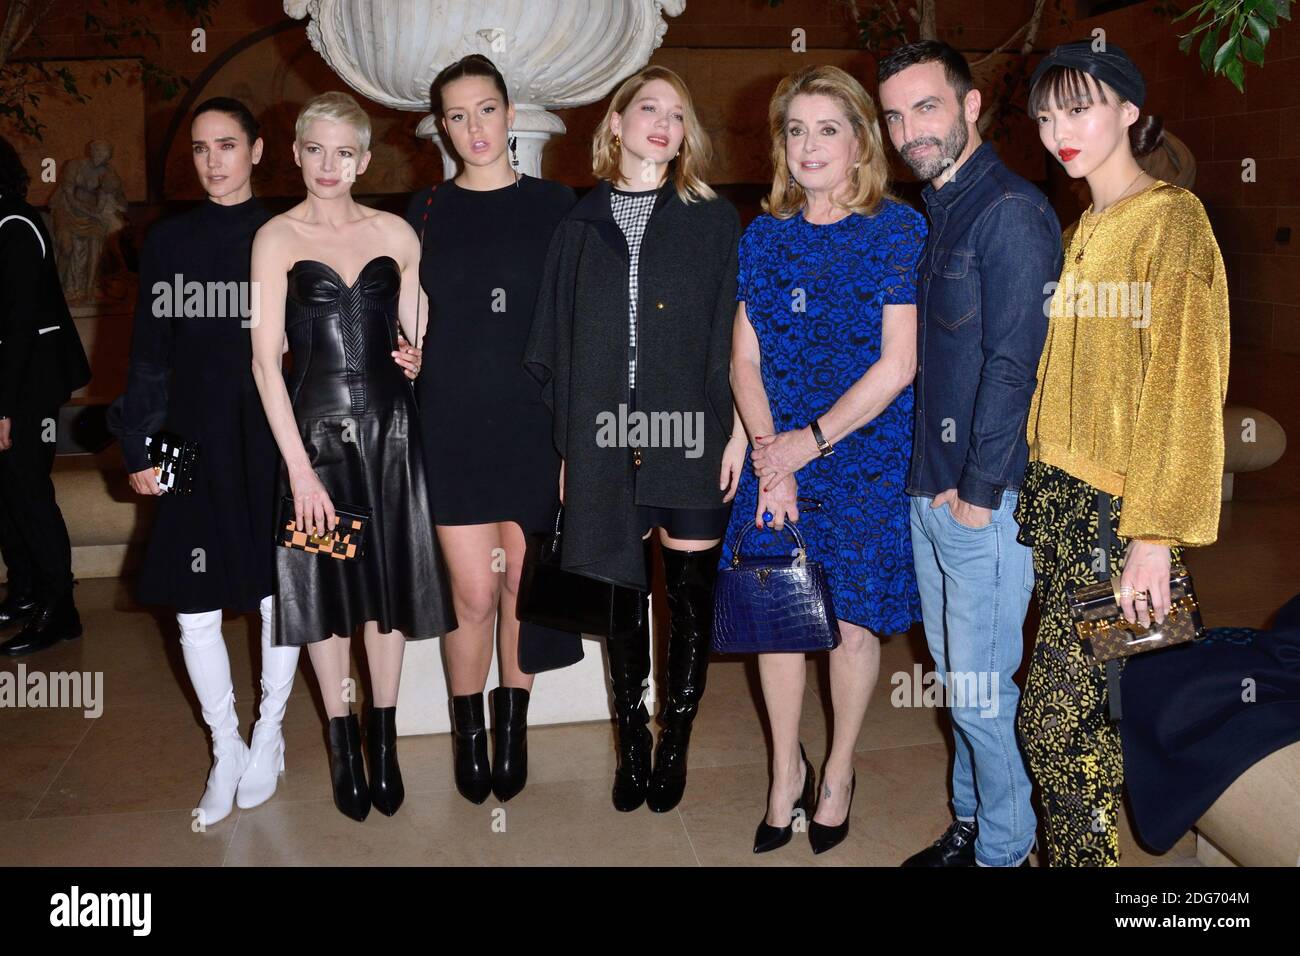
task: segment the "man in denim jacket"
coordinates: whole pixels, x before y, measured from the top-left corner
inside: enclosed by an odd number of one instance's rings
[[[982,104],[964,57],[945,43],[926,41],[906,45],[880,62],[879,93],[886,129],[905,163],[927,184],[923,192],[931,227],[917,274],[918,355],[913,453],[908,483],[914,555],[928,645],[945,688],[957,746],[952,774],[954,822],[939,841],[905,861],[905,866],[1021,866],[1032,849],[1036,827],[1025,766],[1017,744],[1015,722],[1019,691],[1012,679],[1022,660],[1024,617],[1033,586],[1031,551],[1018,542],[1014,511],[1027,459],[1026,420],[1047,328],[1045,287],[1058,279],[1061,262],[1060,224],[1043,193],[1004,166],[989,143],[982,143],[976,124]]]

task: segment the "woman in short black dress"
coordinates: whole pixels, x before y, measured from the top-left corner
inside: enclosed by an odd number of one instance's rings
[[[556,517],[559,458],[551,442],[552,420],[537,383],[523,368],[522,359],[550,237],[576,197],[569,187],[515,172],[509,138],[513,112],[504,80],[489,59],[476,53],[446,67],[432,83],[431,100],[445,141],[462,163],[459,176],[413,197],[406,217],[422,238],[421,282],[429,301],[428,331],[421,345],[428,362],[417,384],[434,519],[450,575],[458,628],[444,639],[451,695],[455,778],[460,793],[479,804],[492,792],[504,802],[523,789],[527,773],[526,720],[533,675],[521,668],[519,646],[530,638],[562,640],[516,618],[515,601],[527,533],[544,531]],[[495,751],[489,767],[483,693],[492,658],[494,620],[500,624],[499,686],[492,694]]]

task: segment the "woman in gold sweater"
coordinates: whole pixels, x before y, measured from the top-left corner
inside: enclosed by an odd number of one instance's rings
[[[1027,425],[1030,459],[1017,514],[1023,544],[1032,546],[1041,622],[1017,722],[1024,752],[1041,792],[1051,866],[1118,865],[1118,818],[1123,777],[1122,750],[1107,682],[1119,676],[1086,656],[1071,626],[1066,593],[1098,579],[1104,567],[1119,580],[1120,604],[1128,620],[1163,620],[1169,605],[1169,574],[1182,546],[1211,544],[1217,535],[1223,453],[1223,411],[1229,359],[1228,296],[1222,259],[1203,207],[1193,194],[1145,174],[1135,159],[1154,148],[1160,136],[1160,119],[1139,114],[1146,90],[1140,72],[1122,50],[1110,44],[1101,52],[1083,41],[1059,46],[1038,65],[1031,82],[1030,108],[1045,146],[1073,178],[1085,177],[1094,202],[1063,236],[1064,260],[1060,282],[1050,293],[1049,329]],[[1107,522],[1114,534],[1102,545]]]

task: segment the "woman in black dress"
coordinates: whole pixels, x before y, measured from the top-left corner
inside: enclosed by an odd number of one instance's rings
[[[120,442],[132,489],[139,494],[160,496],[137,586],[138,600],[176,609],[184,661],[213,741],[214,763],[198,808],[206,826],[227,817],[236,799],[241,809],[255,806],[272,796],[285,759],[281,724],[298,662],[298,648],[272,646],[273,589],[270,536],[277,452],[252,379],[250,338],[245,325],[252,235],[271,217],[252,193],[250,175],[264,148],[255,119],[240,101],[218,97],[200,104],[191,120],[192,158],[207,199],[188,212],[160,221],[149,230],[141,251],[139,285],[126,392],[112,403],[108,425]],[[261,611],[262,701],[249,750],[240,735],[228,655],[222,636],[222,608],[242,613]],[[163,429],[199,446],[201,456],[190,495],[163,493],[151,465],[145,441]],[[176,276],[203,289],[233,288],[246,295],[229,298],[216,314],[195,314],[177,294]]]
[[[451,693],[455,779],[460,793],[479,804],[492,792],[503,802],[518,793],[527,782],[526,720],[533,675],[520,668],[520,635],[533,627],[517,620],[515,602],[527,533],[544,531],[555,517],[559,459],[551,441],[552,421],[536,383],[521,365],[549,240],[576,197],[569,187],[515,172],[509,130],[515,116],[503,78],[489,59],[476,53],[448,66],[432,81],[431,102],[446,142],[459,158],[462,170],[454,179],[414,196],[406,217],[422,238],[421,284],[428,297],[427,370],[417,381],[427,467],[438,537],[449,570],[458,628],[444,640]],[[494,621],[499,622],[499,686],[492,695],[495,753],[489,767],[483,693],[492,658]]]
[[[652,65],[626,81],[615,93],[593,142],[594,171],[601,181],[570,211],[551,244],[526,359],[555,415],[555,444],[564,460],[560,477],[566,506],[563,562],[565,569],[648,592],[652,530],[659,528],[671,621],[662,727],[651,774],[649,716],[642,702],[650,668],[648,614],[635,632],[606,642],[618,730],[619,764],[612,797],[617,810],[630,811],[646,802],[654,812],[676,807],[685,789],[688,739],[704,688],[712,627],[713,595],[720,546],[746,445],[744,430],[738,426],[728,376],[737,270],[738,214],[702,180],[710,146],[679,75]]]
[[[292,493],[296,529],[323,534],[336,528],[336,505],[370,510],[362,553],[349,561],[277,547],[277,643],[307,644],[328,716],[334,799],[341,812],[362,821],[372,804],[386,815],[395,813],[405,795],[395,751],[395,711],[405,640],[434,637],[455,626],[433,536],[412,386],[393,363],[400,327],[417,344],[419,243],[402,219],[355,203],[351,185],[369,163],[370,123],[354,99],[345,93],[325,93],[311,100],[299,114],[293,151],[309,192],[306,200],[264,225],[253,244],[252,277],[258,290],[253,325],[253,374],[284,462],[279,488]],[[350,637],[363,626],[371,681],[367,735],[369,786],[363,771],[358,720],[351,712]],[[291,351],[292,371],[281,376],[282,352]]]

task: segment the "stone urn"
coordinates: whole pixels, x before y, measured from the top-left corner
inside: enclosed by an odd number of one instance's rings
[[[516,110],[514,130],[520,172],[540,177],[542,153],[550,137],[566,132],[563,122],[551,110],[582,106],[603,98],[619,81],[644,66],[667,30],[666,16],[681,15],[686,0],[284,0],[285,12],[297,19],[308,18],[307,32],[311,45],[348,86],[369,100],[392,108],[430,113],[429,86],[441,68],[473,52],[488,56],[503,74]],[[419,124],[416,135],[436,141],[442,153],[445,175],[453,176],[457,165],[439,136],[432,113]]]

